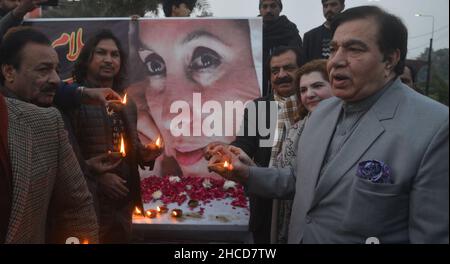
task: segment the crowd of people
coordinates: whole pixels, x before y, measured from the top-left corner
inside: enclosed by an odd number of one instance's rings
[[[250,201],[250,228],[254,243],[363,243],[376,240],[382,243],[449,243],[448,180],[448,108],[414,91],[415,70],[406,64],[408,31],[401,19],[375,6],[361,6],[345,10],[345,0],[322,0],[324,23],[299,37],[298,27],[282,14],[282,0],[259,0],[259,11],[263,21],[263,59],[265,63],[261,96],[245,109],[240,134],[231,142],[213,142],[203,149],[206,162],[200,163],[222,177],[243,184]],[[131,99],[124,105],[127,57],[119,40],[110,30],[102,30],[87,40],[74,66],[72,84],[63,83],[58,74],[59,58],[49,39],[33,27],[19,26],[25,14],[48,0],[0,0],[0,243],[63,243],[71,236],[94,243],[128,243],[132,241],[132,212],[135,207],[143,209],[138,168],[151,167],[164,150],[152,141],[142,144],[137,129],[139,109]],[[160,28],[147,28],[138,34],[142,44],[137,55],[152,74],[145,80],[151,85],[176,70],[192,74],[169,83],[175,86],[194,80],[198,84],[215,82],[214,76],[204,77],[203,65],[218,67],[220,52],[204,47],[199,51],[202,55],[183,70],[174,58],[163,64],[164,58],[172,56],[174,47],[151,42],[151,36],[159,33]],[[237,66],[227,72],[227,78],[236,79],[234,91],[227,88],[228,95],[252,84],[244,82],[251,73],[238,66],[252,63],[252,54],[242,53],[229,59]],[[219,34],[231,37],[223,46],[252,45],[244,36],[240,42],[238,32],[248,33],[249,29],[238,22],[223,21]],[[164,16],[189,16],[197,1],[163,1]],[[268,135],[259,133],[260,122],[276,124]],[[161,120],[154,120],[160,131],[170,134]],[[231,172],[218,165],[225,161],[234,164]],[[218,39],[204,26],[203,37]],[[271,147],[260,143],[275,134]],[[225,89],[207,91],[220,97]],[[185,86],[187,95],[199,89]],[[184,44],[188,45],[192,34],[187,34]],[[276,114],[268,105],[277,103]],[[250,107],[256,110],[256,117],[250,114]],[[185,29],[177,28],[181,35]]]

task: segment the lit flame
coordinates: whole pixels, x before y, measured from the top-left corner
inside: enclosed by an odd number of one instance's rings
[[[126,104],[127,102],[127,95],[126,93],[122,101],[122,104]]]
[[[123,136],[122,134],[121,139],[120,148],[120,152],[124,158],[126,156],[125,147]]]
[[[146,213],[147,217],[152,218],[154,218],[156,216],[156,212],[153,210],[147,210]]]
[[[161,146],[161,139],[162,138],[158,137],[155,143],[155,144],[159,149]]]
[[[163,206],[159,207],[161,206],[157,206],[157,212],[162,214],[167,212],[168,211],[167,207]]]
[[[82,244],[89,244],[89,240],[85,239],[86,240],[83,240]]]
[[[173,209],[171,213],[172,217],[176,217],[177,218],[182,217],[183,213],[181,209]]]
[[[228,163],[228,161],[225,161],[223,166],[225,166],[223,167],[229,170],[229,171],[233,170],[233,168],[232,164]]]
[[[135,209],[134,213],[138,215],[141,215],[142,214],[141,210],[137,207],[135,207]]]

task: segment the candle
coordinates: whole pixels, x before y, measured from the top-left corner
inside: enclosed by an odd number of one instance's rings
[[[223,167],[229,171],[232,171],[233,170],[233,166],[230,162],[229,164],[228,161],[225,161],[223,166],[225,166]]]
[[[82,244],[89,244],[89,240],[85,239],[86,240],[83,240]]]
[[[124,139],[122,134],[119,146],[119,152],[116,152],[108,151],[108,155],[109,155],[115,159],[121,158],[125,158],[126,156],[125,144]]]
[[[161,148],[162,142],[161,144],[161,139],[162,138],[158,137],[155,143],[155,145],[159,148]]]
[[[107,109],[107,111],[108,115],[112,115],[114,112],[115,111],[117,112],[122,110],[125,106],[126,105],[128,100],[127,98],[127,94],[125,94],[123,98],[124,99],[112,100],[108,100]]]
[[[125,146],[123,135],[121,135],[120,151],[120,152],[122,156],[122,157],[126,157]]]
[[[167,212],[168,210],[168,208],[166,206],[162,205],[163,206],[158,206],[157,209],[158,213],[162,214]]]
[[[157,215],[157,210],[151,209],[150,209],[146,211],[146,216],[149,218],[155,218]]]
[[[222,173],[227,172],[227,173],[232,171],[234,168],[232,164],[227,161],[223,162],[218,162],[210,164],[208,164],[208,169],[210,173],[213,169],[215,169]]]
[[[173,217],[178,218],[182,217],[183,213],[181,209],[173,209],[171,214],[172,216]]]
[[[135,209],[133,213],[135,216],[142,216],[142,211],[137,207],[135,207]]]

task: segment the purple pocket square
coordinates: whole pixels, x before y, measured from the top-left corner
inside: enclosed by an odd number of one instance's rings
[[[391,175],[391,171],[389,167],[384,162],[375,160],[370,160],[368,161],[364,161],[359,163],[356,176],[363,179],[371,181],[372,183],[383,184],[394,184]]]

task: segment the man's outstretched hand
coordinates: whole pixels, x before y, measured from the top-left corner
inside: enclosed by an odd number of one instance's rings
[[[205,157],[208,161],[208,170],[216,173],[226,179],[241,183],[242,184],[246,184],[248,179],[249,171],[249,166],[255,166],[254,162],[250,159],[246,153],[239,148],[221,143],[211,143],[206,147],[205,152]]]
[[[120,95],[110,88],[84,88],[83,90],[82,101],[85,104],[100,104],[109,105],[118,102],[120,103],[122,101],[122,97]]]

